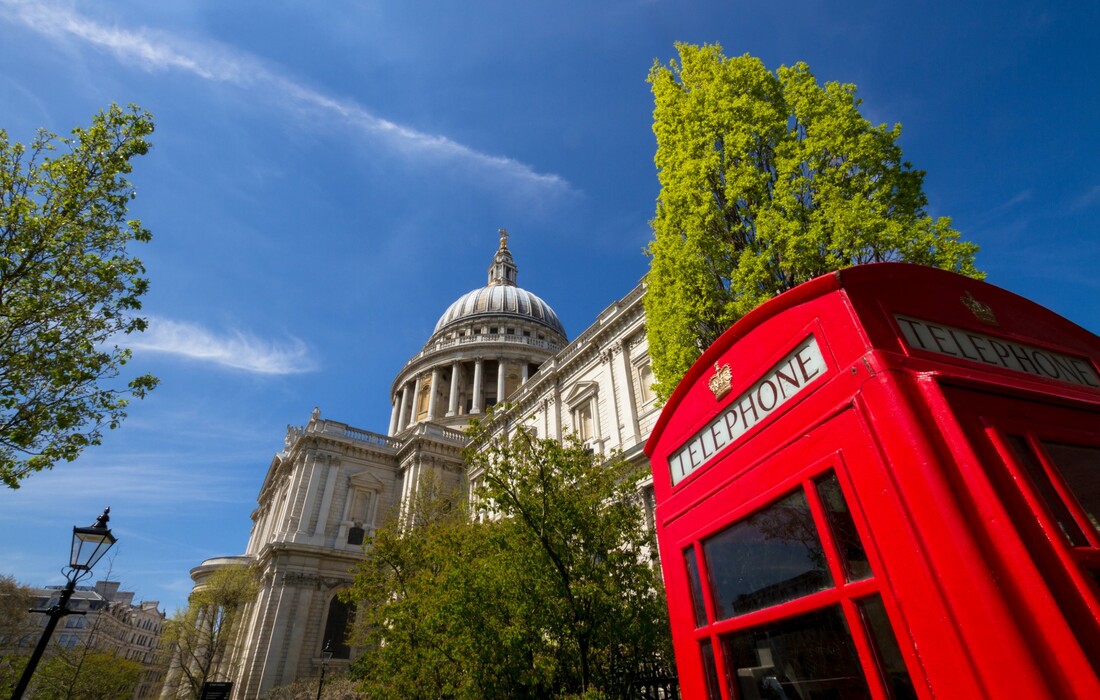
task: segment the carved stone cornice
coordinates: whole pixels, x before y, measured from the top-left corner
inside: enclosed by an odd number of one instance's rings
[[[299,588],[312,588],[318,590],[331,589],[347,583],[346,579],[305,572],[286,572],[281,579],[284,586]]]

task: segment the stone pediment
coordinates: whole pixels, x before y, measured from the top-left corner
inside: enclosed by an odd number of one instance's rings
[[[587,381],[583,382],[579,382],[570,389],[563,398],[564,404],[572,406],[590,398],[597,393],[598,385],[597,381]]]
[[[350,486],[357,489],[375,491],[382,491],[384,488],[384,483],[374,475],[368,471],[363,471],[350,476],[348,479]]]

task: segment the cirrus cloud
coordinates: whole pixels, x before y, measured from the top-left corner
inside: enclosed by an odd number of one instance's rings
[[[236,329],[219,334],[198,324],[150,316],[148,329],[142,334],[128,338],[125,344],[137,351],[164,353],[253,373],[276,375],[296,374],[313,371],[317,368],[309,347],[300,339],[293,337],[281,342],[265,340],[245,331]]]
[[[347,125],[396,152],[418,155],[463,166],[473,173],[481,173],[493,182],[502,177],[525,188],[530,194],[553,195],[577,194],[571,184],[560,175],[539,172],[531,166],[512,158],[483,152],[441,135],[431,134],[379,117],[355,101],[335,98],[303,83],[284,76],[257,57],[214,42],[183,39],[165,31],[146,28],[124,28],[100,23],[67,7],[33,0],[0,0],[0,18],[16,22],[56,42],[76,42],[110,54],[121,63],[146,71],[180,71],[206,80],[248,89],[258,88],[280,97],[272,102],[285,110],[309,110]]]

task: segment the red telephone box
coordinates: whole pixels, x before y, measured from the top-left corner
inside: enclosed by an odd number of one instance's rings
[[[696,363],[670,398],[646,447],[654,474],[657,531],[683,698],[715,700],[897,698],[1100,698],[1100,338],[1032,302],[990,285],[939,270],[904,264],[875,264],[822,276],[771,301],[734,324]]]

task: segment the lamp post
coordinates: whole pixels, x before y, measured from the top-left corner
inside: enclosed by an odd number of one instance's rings
[[[325,646],[322,652],[321,667],[321,671],[318,688],[317,696],[317,700],[321,700],[324,681],[328,662],[332,659],[333,653],[331,649],[331,640],[326,640]]]
[[[29,684],[30,680],[59,620],[63,617],[73,613],[68,608],[68,603],[75,589],[77,582],[89,576],[92,569],[116,541],[107,525],[109,518],[109,506],[91,527],[74,527],[73,531],[71,555],[69,564],[63,572],[68,582],[59,597],[58,603],[46,610],[31,610],[48,615],[49,619],[41,636],[12,695],[12,700],[21,700]]]

